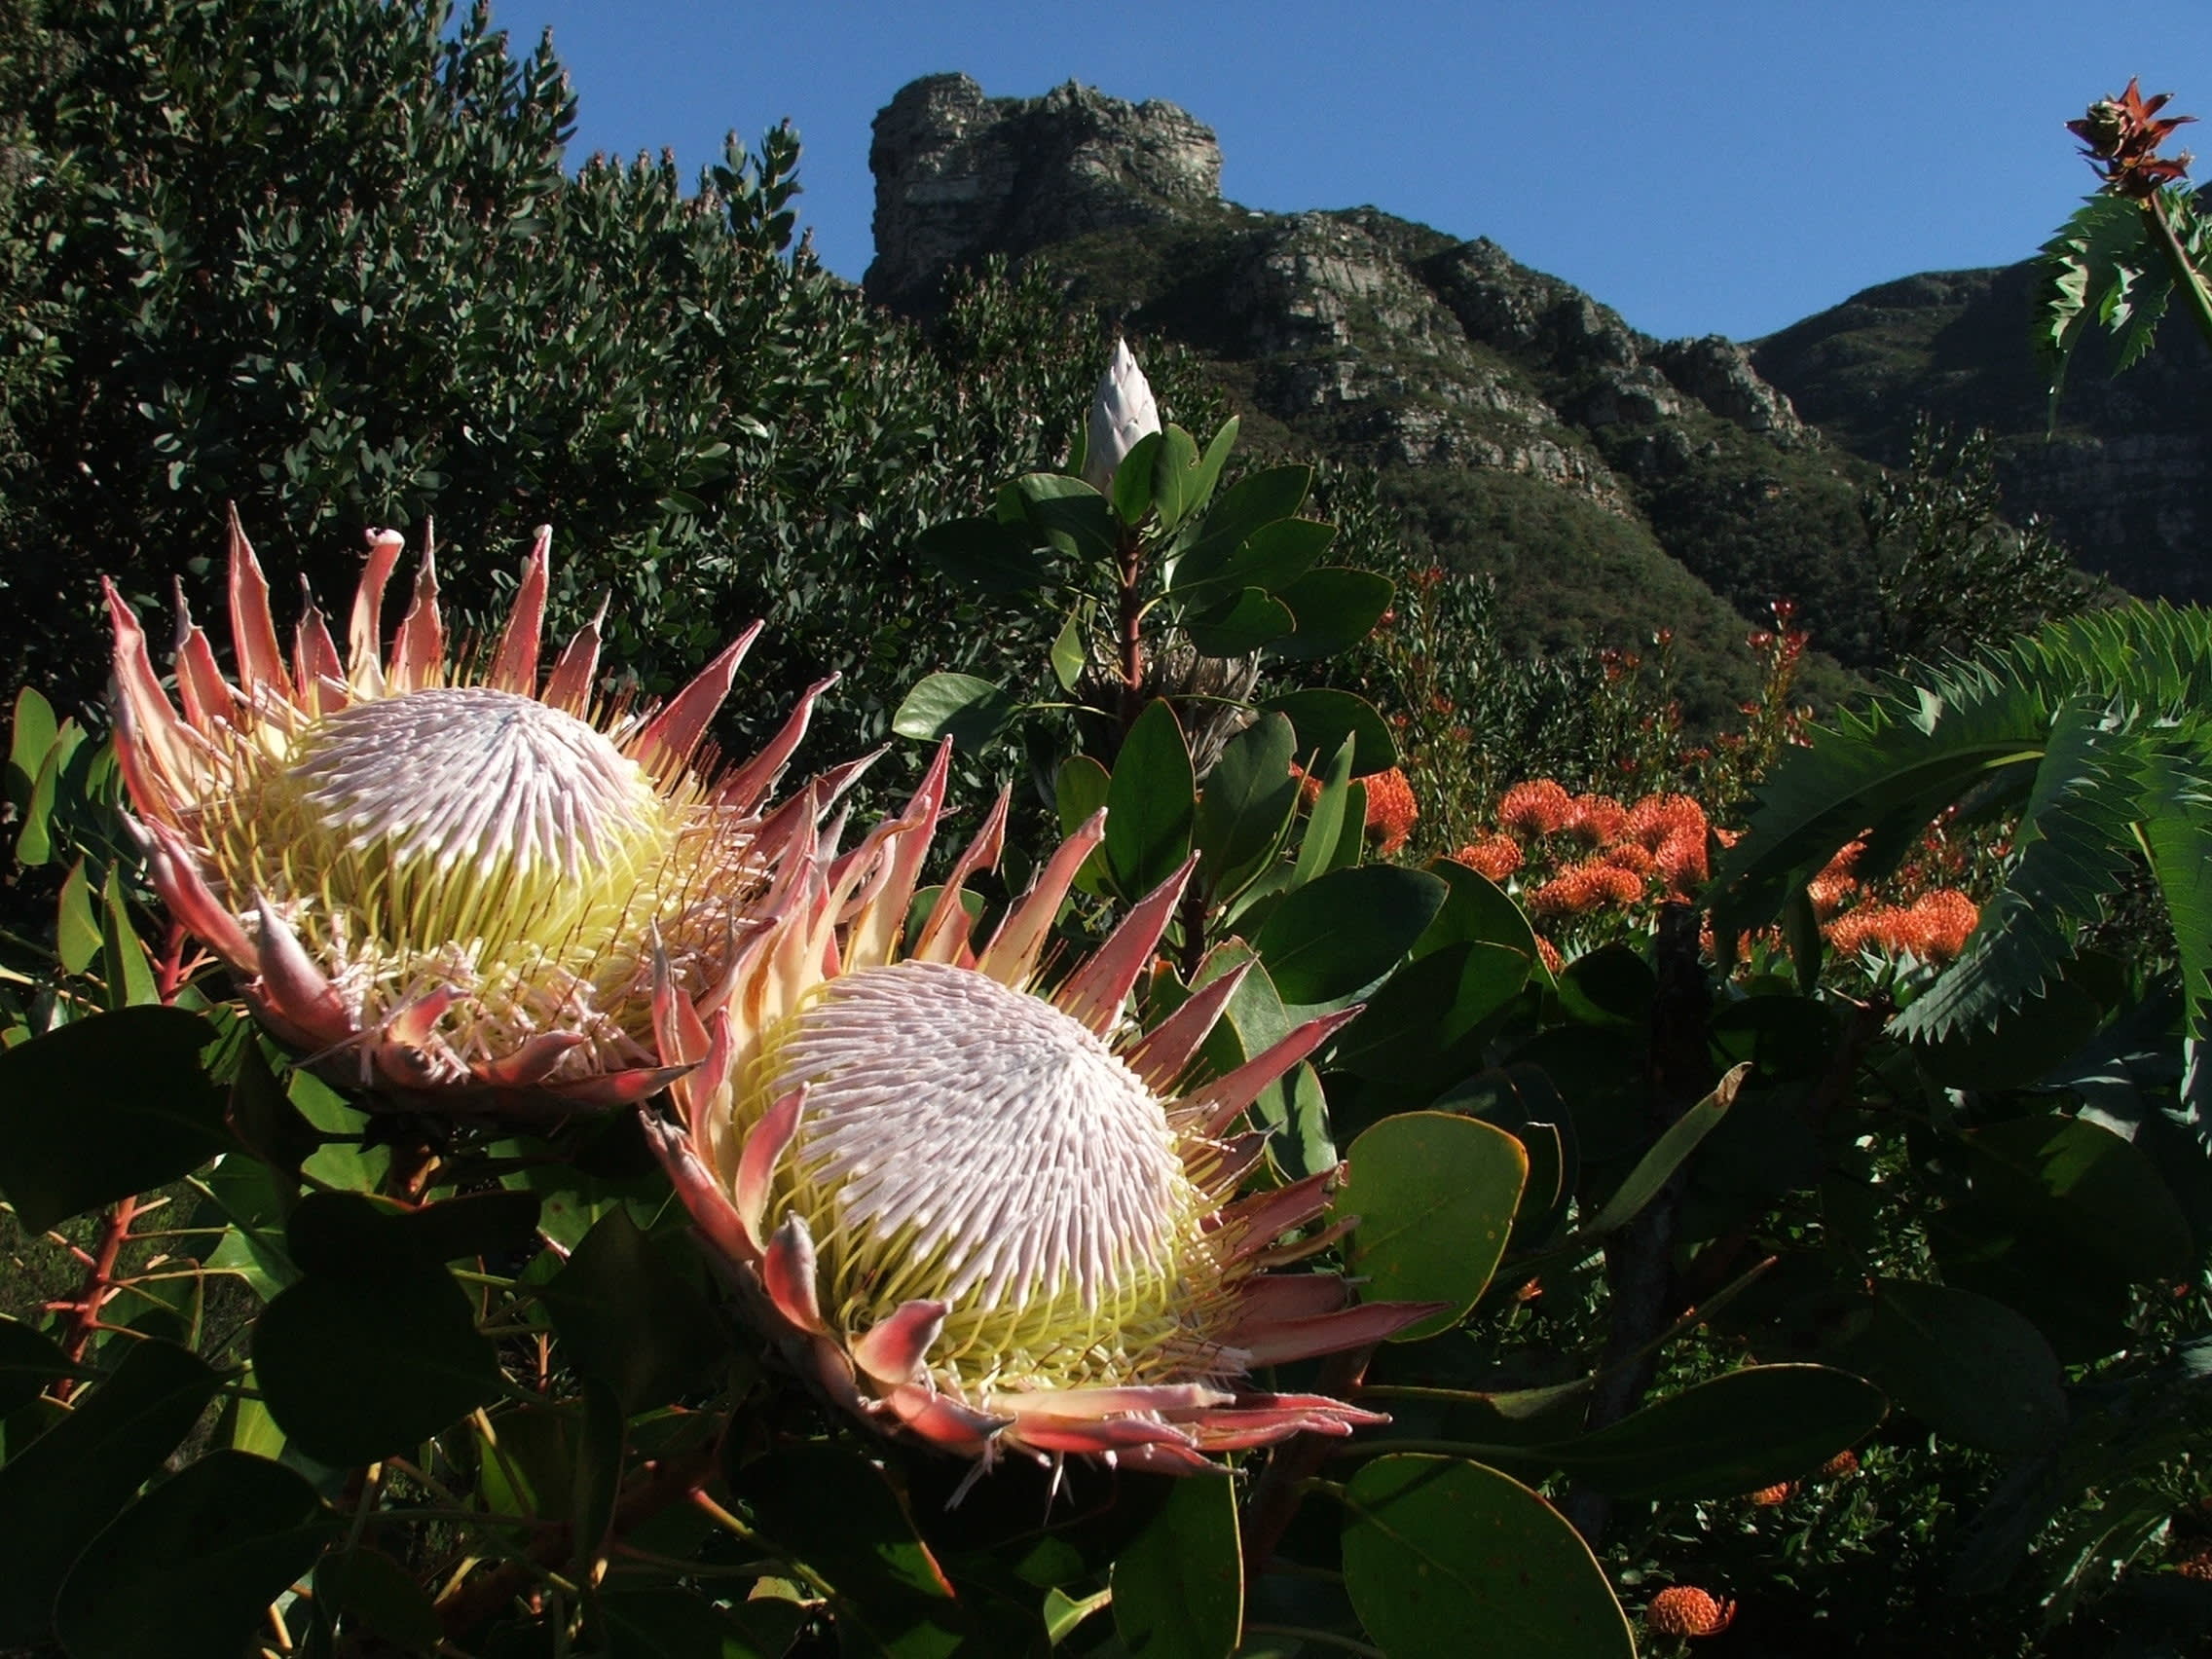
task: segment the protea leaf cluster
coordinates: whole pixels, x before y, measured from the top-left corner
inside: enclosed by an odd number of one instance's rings
[[[998,856],[1006,802],[955,864],[909,939],[903,935],[944,796],[943,752],[907,810],[842,854],[807,812],[730,975],[704,997],[683,996],[671,978],[656,1006],[663,1062],[688,1068],[670,1089],[677,1116],[650,1128],[679,1192],[786,1349],[830,1395],[867,1420],[965,1456],[1095,1454],[1171,1472],[1206,1466],[1204,1454],[1267,1444],[1306,1430],[1342,1435],[1378,1418],[1329,1398],[1254,1390],[1251,1369],[1373,1343],[1434,1310],[1426,1305],[1354,1304],[1336,1274],[1274,1272],[1324,1250],[1349,1222],[1292,1236],[1325,1213],[1336,1170],[1239,1199],[1238,1186],[1264,1158],[1265,1135],[1235,1127],[1258,1093],[1314,1050],[1346,1015],[1312,1021],[1224,1077],[1194,1078],[1194,1056],[1237,987],[1235,971],[1211,979],[1148,1033],[1135,1030],[1124,1010],[1181,896],[1189,866],[1135,906],[1105,943],[1047,986],[1047,941],[1073,879],[1103,834],[1103,814],[1064,842],[988,938],[976,938],[961,885]]]
[[[539,530],[503,632],[474,673],[449,654],[432,555],[425,547],[410,606],[387,652],[382,646],[381,605],[403,543],[397,532],[374,531],[342,652],[312,599],[282,649],[260,565],[233,515],[228,584],[236,680],[224,678],[206,635],[180,610],[173,705],[163,689],[137,617],[111,587],[119,758],[156,888],[175,918],[239,972],[256,1014],[333,1076],[416,1107],[569,1111],[640,1101],[669,1081],[650,1047],[650,973],[655,954],[678,984],[708,986],[723,974],[745,912],[793,823],[760,809],[771,783],[802,734],[816,687],[759,757],[718,774],[703,740],[756,625],[657,711],[601,698],[596,620],[540,670],[551,531]]]

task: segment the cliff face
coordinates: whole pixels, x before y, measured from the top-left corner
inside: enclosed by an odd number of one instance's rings
[[[1924,409],[1953,425],[1981,425],[1999,436],[2000,472],[2010,516],[2038,515],[2092,568],[2138,594],[2212,601],[2212,562],[2203,557],[2212,510],[2212,357],[2182,316],[2169,317],[2150,357],[2119,378],[2089,350],[2075,364],[2059,403],[2057,430],[2046,437],[2049,407],[2045,386],[2024,343],[2033,290],[2032,265],[1926,274],[1876,286],[1757,343],[1751,354],[1761,373],[1788,390],[1808,418],[1857,452],[1889,464],[1902,460],[1916,415]]]
[[[876,254],[864,283],[868,296],[901,311],[927,310],[944,270],[991,252],[1018,255],[1103,228],[1154,222],[1218,203],[1222,159],[1213,132],[1174,106],[1153,101],[1133,105],[1071,83],[1038,99],[991,99],[965,74],[925,77],[904,87],[875,119],[869,164],[877,181]]]

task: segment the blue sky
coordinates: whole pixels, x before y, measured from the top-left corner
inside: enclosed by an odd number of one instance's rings
[[[799,207],[829,267],[857,279],[870,256],[869,121],[899,88],[920,74],[964,69],[992,95],[1034,95],[1073,77],[1120,97],[1177,102],[1219,133],[1230,199],[1275,211],[1370,203],[1460,237],[1490,236],[1522,261],[1578,283],[1650,334],[1759,336],[1878,281],[1915,271],[2005,263],[2029,255],[2091,186],[2062,123],[2134,75],[2212,117],[2212,7],[2194,0],[2140,14],[2044,0],[1795,0],[1547,4],[1539,0],[1370,0],[1358,7],[1298,0],[1129,0],[1107,6],[802,0],[776,9],[688,0],[494,0],[495,18],[526,49],[548,23],[582,100],[573,157],[674,147],[687,177],[715,155],[727,129],[749,139],[788,116],[804,140]]]

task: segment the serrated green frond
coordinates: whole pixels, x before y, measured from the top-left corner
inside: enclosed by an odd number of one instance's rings
[[[2200,1040],[2212,1034],[2212,752],[2201,727],[2150,747],[2136,767],[2137,810],[2142,844],[2170,917],[2180,962],[2191,1034]]]
[[[1714,880],[1714,931],[1727,939],[1763,924],[1845,843],[1865,835],[1862,874],[1881,874],[1939,812],[1962,801],[1986,810],[2020,802],[2019,857],[2005,889],[1991,900],[1964,957],[1905,1016],[1909,1029],[1934,1034],[1983,1021],[2043,986],[2071,954],[2077,929],[2098,916],[2138,846],[2163,846],[2177,934],[2195,928],[2194,985],[2212,970],[2212,842],[2190,837],[2212,832],[2212,769],[2198,765],[2212,694],[2212,611],[2137,605],[2072,618],[1976,657],[1913,670],[1919,679],[1813,732],[1811,747],[1788,753],[1757,792],[1749,830],[1723,861]]]
[[[2129,199],[2102,194],[2090,198],[2043,247],[2031,324],[2031,343],[2046,370],[2051,400],[2051,421],[2054,425],[2057,401],[2071,358],[2092,321],[2121,338],[2121,368],[2145,350],[2171,289],[2171,277],[2141,204]]]
[[[1899,1016],[1897,1029],[1903,1035],[1940,1039],[1954,1031],[1991,1025],[2001,1013],[2048,986],[2072,957],[2079,927],[2102,917],[2107,898],[2124,878],[2136,794],[2128,784],[2141,734],[2125,709],[2083,695],[2062,707],[2036,771],[2015,843],[2020,851],[2004,887],[1989,900],[1958,962]]]

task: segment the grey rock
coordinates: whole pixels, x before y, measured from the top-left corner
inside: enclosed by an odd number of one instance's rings
[[[945,74],[911,82],[876,116],[869,161],[876,180],[875,257],[864,280],[870,297],[903,311],[928,311],[945,271],[993,252],[1016,256],[1104,228],[1155,221],[1218,202],[1222,153],[1212,131],[1174,105],[1154,101],[1132,104],[1070,83],[1039,98],[990,98],[965,74]]]

